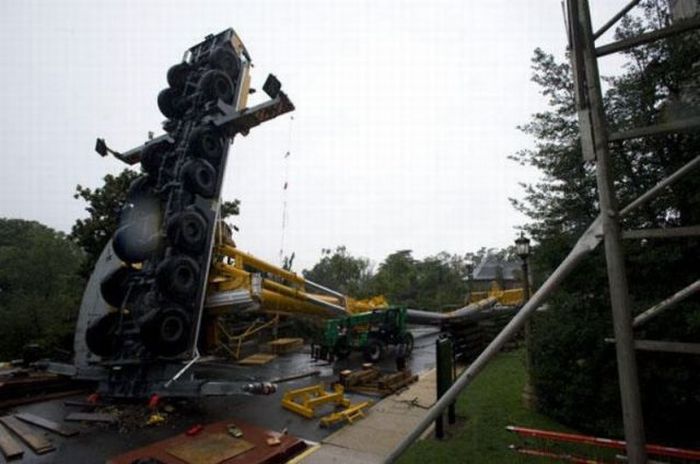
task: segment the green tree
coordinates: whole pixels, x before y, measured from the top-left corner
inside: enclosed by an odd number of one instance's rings
[[[416,263],[416,286],[418,291],[416,302],[418,307],[431,310],[439,310],[462,305],[469,289],[468,285],[469,267],[464,259],[457,255],[452,255],[446,252],[442,252],[434,256],[430,256]]]
[[[346,246],[339,246],[333,251],[329,249],[322,249],[322,258],[311,269],[302,271],[304,278],[356,298],[365,298],[371,296],[369,286],[372,275],[372,268],[368,258],[354,257],[347,251]]]
[[[118,226],[119,214],[124,203],[129,186],[141,173],[130,169],[125,169],[117,175],[108,174],[103,179],[103,185],[94,189],[77,185],[74,198],[83,200],[87,203],[86,210],[89,214],[86,218],[78,219],[73,226],[69,237],[77,243],[84,251],[87,257],[81,269],[81,275],[86,278],[91,274],[95,264],[102,251],[111,238]],[[240,213],[240,200],[235,200],[222,202],[221,208],[222,220]]]
[[[86,252],[86,259],[81,270],[81,275],[86,278],[90,275],[102,251],[111,238],[118,225],[120,211],[126,199],[126,194],[131,183],[139,176],[139,172],[129,169],[125,169],[117,175],[107,174],[103,179],[103,186],[91,189],[77,184],[74,199],[81,199],[87,203],[86,210],[90,215],[82,219],[77,219],[71,230],[70,237]]]
[[[462,305],[468,291],[468,277],[471,267],[467,256],[454,255],[444,252],[418,260],[413,258],[411,250],[401,250],[387,256],[375,274],[368,259],[355,257],[350,254],[344,246],[338,246],[335,251],[323,248],[321,260],[312,269],[303,271],[303,277],[354,297],[363,298],[383,294],[391,304],[431,310],[438,310]]]
[[[379,267],[377,273],[372,282],[372,286],[376,293],[383,294],[393,304],[401,304],[416,308],[418,304],[418,284],[417,286],[418,273],[415,259],[413,258],[411,250],[401,250],[388,255]]]
[[[0,326],[0,360],[21,356],[23,346],[30,343],[38,343],[47,351],[53,348],[71,349],[72,334],[82,291],[82,281],[77,274],[84,256],[80,249],[64,235],[37,222],[2,218],[0,222],[0,317],[3,322]]]
[[[614,350],[603,338],[612,336],[612,327],[602,246],[568,278],[545,312],[539,313],[533,324],[533,376],[542,410],[577,428],[603,434],[620,434],[620,411]],[[539,244],[533,257],[536,280],[541,280],[555,268],[598,212],[594,165],[583,163],[575,108],[570,66],[537,49],[533,57],[534,81],[540,86],[550,108],[537,114],[521,129],[535,138],[535,148],[517,153],[514,160],[538,168],[544,176],[539,183],[525,185],[525,200],[512,202],[533,220],[525,229]],[[608,87],[604,97],[610,129],[614,131],[668,120],[676,114],[682,88],[695,77],[693,65],[700,59],[700,40],[670,39],[634,49],[625,55],[628,60],[620,76],[605,79]],[[638,353],[641,387],[648,434],[654,439],[677,444],[685,437],[700,435],[696,418],[700,413],[700,397],[695,386],[700,380],[697,360],[673,355]],[[697,258],[700,254],[700,242],[694,240],[671,240],[655,243],[653,248],[643,242],[625,243],[628,275],[633,306],[637,313],[697,278]],[[691,133],[666,135],[617,143],[611,146],[612,167],[616,178],[616,192],[622,206],[694,157],[700,149],[700,136]],[[700,224],[700,176],[689,176],[633,216],[625,219],[623,228],[669,227]],[[638,338],[690,341],[700,339],[700,306],[696,297],[658,319],[636,334]],[[665,1],[643,1],[641,15],[626,17],[616,31],[617,40],[670,24]]]

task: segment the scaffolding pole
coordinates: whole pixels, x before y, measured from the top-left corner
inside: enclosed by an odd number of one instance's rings
[[[569,15],[572,35],[579,39],[574,41],[572,52],[583,65],[583,72],[575,76],[575,84],[586,95],[586,101],[582,102],[589,110],[591,137],[582,137],[582,148],[589,153],[585,158],[596,158],[596,175],[602,223],[605,253],[614,331],[618,374],[628,461],[634,464],[644,464],[647,460],[645,445],[646,443],[639,385],[627,278],[622,245],[618,206],[613,184],[607,129],[589,6],[587,0],[570,0]],[[580,77],[586,81],[581,83]]]

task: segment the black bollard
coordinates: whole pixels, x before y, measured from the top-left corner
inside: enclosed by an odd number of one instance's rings
[[[439,400],[451,386],[454,380],[454,368],[453,345],[452,341],[448,336],[441,334],[436,341],[436,369],[437,391],[437,399]],[[436,420],[435,427],[435,437],[441,440],[444,436],[444,431],[442,417],[441,413]],[[455,424],[455,403],[453,402],[448,409],[448,420],[450,424]]]

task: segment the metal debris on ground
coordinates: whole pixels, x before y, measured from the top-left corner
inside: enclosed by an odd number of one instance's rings
[[[232,423],[227,425],[227,429],[230,435],[236,438],[239,438],[243,436],[243,433],[240,428],[239,428],[234,424]]]
[[[372,405],[371,401],[363,402],[348,406],[347,408],[341,411],[334,412],[325,416],[320,419],[320,423],[321,427],[329,427],[346,420],[350,425],[356,421],[365,417],[364,410]]]
[[[312,419],[315,415],[315,409],[326,404],[333,403],[337,406],[348,407],[351,401],[344,396],[344,387],[339,384],[333,384],[333,392],[326,391],[324,383],[319,384],[302,388],[290,390],[284,393],[281,403],[283,407],[304,417]]]
[[[166,419],[164,415],[157,412],[155,412],[149,416],[146,422],[146,424],[150,426],[153,425],[157,425],[163,422],[165,422]]]

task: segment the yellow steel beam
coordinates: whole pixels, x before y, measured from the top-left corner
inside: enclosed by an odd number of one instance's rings
[[[223,245],[218,247],[219,252],[236,260],[236,267],[242,268],[245,264],[262,271],[271,273],[291,282],[296,283],[303,286],[305,282],[303,278],[292,272],[266,262],[254,256],[241,251],[229,245]]]
[[[365,417],[364,409],[370,407],[372,403],[371,401],[366,401],[354,405],[350,405],[344,410],[326,415],[320,419],[320,425],[323,427],[328,427],[344,420],[345,420],[351,424],[356,420]]]

